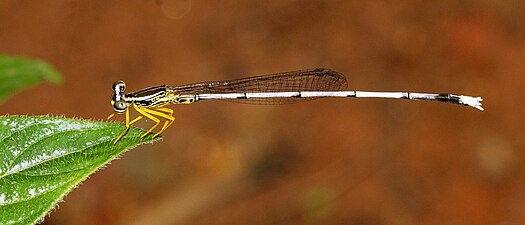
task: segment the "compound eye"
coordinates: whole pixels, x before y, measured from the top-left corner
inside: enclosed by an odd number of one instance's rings
[[[125,90],[126,86],[125,82],[121,80],[117,81],[113,84],[113,90],[116,92],[123,92]]]
[[[113,105],[114,111],[118,113],[122,113],[126,111],[127,107],[127,104],[123,101],[115,101]]]

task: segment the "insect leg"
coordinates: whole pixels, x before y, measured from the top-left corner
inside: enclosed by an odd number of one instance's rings
[[[173,110],[169,108],[156,108],[154,109],[159,111],[166,112],[167,112],[167,116],[169,116],[169,118],[167,117],[163,117],[169,120],[169,123],[165,123],[163,127],[154,137],[161,134],[163,132],[169,127],[170,127],[175,120],[175,117],[173,117]]]
[[[129,116],[129,109],[126,109],[126,121],[125,125],[126,127],[122,133],[114,140],[113,145],[114,145],[126,134],[129,129],[130,125]]]
[[[161,130],[154,135],[153,137],[155,137],[161,134],[162,133],[174,122],[175,118],[175,117],[172,116],[173,112],[173,110],[168,108],[155,108],[153,109],[143,109],[144,111],[149,113],[166,119],[166,120]],[[167,113],[162,113],[165,112]]]
[[[155,126],[154,124],[147,132],[142,135],[141,134],[141,138],[145,137],[148,134],[153,130],[160,124],[160,120],[154,116],[147,112],[148,111],[149,111],[148,109],[136,106],[135,104],[134,107],[139,113],[155,122]]]
[[[142,116],[138,115],[140,116],[138,116],[129,123],[130,125],[138,121],[144,117]]]

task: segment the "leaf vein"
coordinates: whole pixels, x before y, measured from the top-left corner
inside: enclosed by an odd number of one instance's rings
[[[22,170],[9,171],[20,157],[31,147],[48,138],[52,137],[56,135],[65,133],[73,131],[78,131],[74,129],[69,129],[71,130],[65,130],[48,135],[42,137],[22,150],[22,152],[9,163],[8,170],[5,174],[1,175],[0,178],[1,178],[8,175],[16,173],[40,164],[47,161],[60,158],[67,155],[81,151],[82,151],[92,146],[95,146],[101,143],[108,142],[110,141],[104,141],[93,145],[87,146],[77,151],[67,152],[69,153],[59,155],[56,157],[52,157],[50,158],[31,165],[31,166],[23,168]],[[103,127],[104,128],[90,129],[83,129],[85,130],[89,130],[93,131],[107,129]]]

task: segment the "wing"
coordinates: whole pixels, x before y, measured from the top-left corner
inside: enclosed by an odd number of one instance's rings
[[[182,94],[190,94],[194,95],[203,94],[244,93],[275,92],[314,91],[341,91],[346,89],[347,85],[346,78],[341,74],[333,70],[322,68],[310,69],[257,76],[231,80],[224,81],[206,82],[174,87],[168,87]],[[252,104],[282,104],[293,103],[315,99],[317,98],[258,98],[256,99],[239,99],[223,100],[232,102]]]

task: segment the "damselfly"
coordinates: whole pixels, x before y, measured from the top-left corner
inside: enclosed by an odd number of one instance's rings
[[[160,85],[129,93],[125,93],[126,84],[122,81],[118,81],[113,84],[113,95],[111,103],[115,112],[119,114],[125,113],[125,130],[114,140],[114,145],[128,132],[129,126],[146,117],[156,123],[140,137],[143,137],[152,132],[161,122],[160,118],[165,120],[159,131],[155,133],[153,137],[160,135],[174,122],[173,110],[164,106],[171,104],[188,104],[205,100],[224,100],[233,102],[255,104],[282,104],[295,103],[325,97],[381,98],[386,98],[436,101],[469,106],[482,110],[481,97],[475,97],[453,94],[441,94],[406,92],[378,92],[346,90],[347,84],[346,78],[341,74],[333,70],[322,68],[312,69],[279,73],[231,80],[199,83],[175,87],[164,85]],[[130,120],[130,105],[140,114],[135,118]]]

